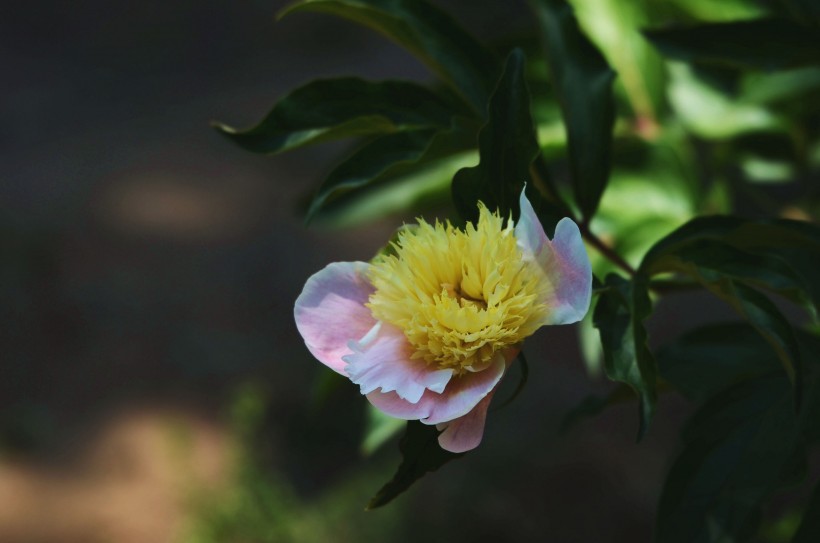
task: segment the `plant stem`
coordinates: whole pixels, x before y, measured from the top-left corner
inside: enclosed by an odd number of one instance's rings
[[[636,276],[636,270],[617,253],[589,229],[589,224],[585,221],[575,221],[578,225],[583,238],[600,252],[600,253],[614,264],[623,270],[631,277]]]

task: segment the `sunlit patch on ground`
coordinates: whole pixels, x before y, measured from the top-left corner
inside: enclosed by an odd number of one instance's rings
[[[153,408],[132,408],[109,419],[70,460],[53,466],[24,460],[0,459],[0,541],[6,543],[77,542],[161,543],[178,541],[195,496],[217,491],[226,483],[230,440],[225,429],[192,414],[173,409]]]

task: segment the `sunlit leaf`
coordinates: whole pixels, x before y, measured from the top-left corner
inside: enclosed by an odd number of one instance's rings
[[[752,72],[744,74],[739,95],[740,100],[749,103],[758,103],[765,104],[791,100],[810,92],[820,89],[820,68],[810,67],[800,69],[771,72]]]
[[[820,35],[817,30],[785,19],[756,19],[740,21],[712,23],[685,28],[656,29],[644,31],[648,39],[668,57],[689,62],[693,61],[767,70],[797,67],[820,64]]]
[[[607,59],[609,63],[618,74],[618,82],[622,85],[639,124],[648,128],[655,125],[662,111],[664,99],[664,76],[662,59],[639,31],[649,23],[647,11],[641,1],[602,0],[570,0],[580,24],[585,32]]]
[[[650,0],[652,11],[667,8],[671,5],[700,21],[734,21],[752,18],[758,18],[766,14],[765,8],[757,3],[749,0],[721,0],[717,3],[713,0]]]
[[[457,210],[466,221],[477,221],[478,211],[475,203],[480,200],[491,209],[498,209],[504,217],[511,212],[516,217],[518,213],[518,199],[523,186],[530,178],[530,166],[539,151],[530,112],[530,100],[524,72],[525,61],[524,54],[519,50],[514,50],[507,58],[504,70],[490,100],[488,120],[479,133],[479,149],[480,161],[477,166],[460,170],[453,179],[453,197]]]
[[[416,162],[424,155],[437,132],[430,130],[418,130],[386,135],[369,142],[357,150],[333,170],[323,182],[312,202],[307,214],[307,220],[311,219],[330,197],[364,186],[373,181],[397,164]]]
[[[427,166],[451,157],[474,147],[478,124],[464,119],[454,118],[452,128],[437,131],[429,130],[409,131],[382,136],[368,142],[339,164],[324,180],[312,202],[306,220],[312,219],[327,204],[347,194],[366,191],[373,184],[409,176],[422,170]]]
[[[608,184],[597,213],[591,225],[593,231],[608,241],[611,247],[631,264],[637,266],[646,252],[653,244],[691,218],[697,209],[695,184],[696,180],[688,151],[681,143],[680,135],[667,139],[672,130],[666,130],[663,140],[650,144],[642,144],[629,152],[639,155],[634,164],[614,166]],[[602,276],[616,270],[611,262],[592,250],[590,256],[594,272]],[[621,148],[620,155],[622,160],[629,155]]]
[[[667,91],[671,105],[686,128],[699,136],[709,139],[727,139],[738,135],[755,132],[771,132],[786,131],[787,125],[783,119],[758,103],[739,101],[698,77],[688,65],[677,62],[669,62],[670,81]]]
[[[647,345],[647,337],[643,322],[651,313],[651,306],[644,278],[639,276],[629,281],[611,273],[606,279],[605,286],[609,288],[600,294],[594,313],[593,320],[595,327],[599,330],[604,353],[604,368],[607,375],[611,380],[624,383],[630,386],[639,397],[639,440],[646,434],[657,404],[657,371],[654,359]]]
[[[447,14],[425,0],[301,0],[287,7],[280,13],[280,17],[299,11],[313,11],[333,14],[351,20],[380,32],[406,49],[424,63],[439,77],[461,95],[479,116],[483,116],[486,110],[486,103],[497,75],[497,63],[492,55],[473,37],[465,31]]]
[[[532,5],[538,19],[545,44],[555,93],[558,97],[567,131],[569,156],[575,197],[584,217],[589,218],[595,213],[609,176],[612,135],[615,113],[612,85],[615,75],[604,58],[580,30],[573,14],[572,8],[563,0],[532,0]]]
[[[369,455],[373,453],[402,430],[406,425],[406,420],[398,419],[385,414],[368,403],[366,406],[366,416],[364,436],[361,446],[362,454]]]
[[[457,454],[446,451],[440,447],[437,440],[439,432],[434,426],[425,425],[417,421],[408,421],[406,431],[399,444],[399,448],[402,455],[402,461],[393,479],[383,486],[367,505],[367,509],[374,509],[385,505],[405,491],[416,481],[429,472],[434,471],[453,459],[461,457],[464,453]]]
[[[389,133],[401,130],[436,127],[447,128],[455,111],[448,102],[435,93],[415,83],[397,81],[371,82],[356,78],[340,78],[314,81],[296,89],[281,99],[261,122],[250,129],[240,130],[215,122],[215,127],[224,135],[247,150],[258,153],[274,154],[306,145],[342,138],[378,133]]]
[[[468,151],[428,162],[421,163],[410,171],[374,181],[358,189],[353,189],[330,200],[315,213],[312,224],[325,228],[346,228],[364,224],[388,216],[401,214],[409,220],[431,209],[451,204],[451,183],[456,172],[477,162],[477,151]]]

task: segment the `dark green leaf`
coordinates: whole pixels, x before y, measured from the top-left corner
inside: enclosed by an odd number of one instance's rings
[[[795,385],[795,400],[796,406],[800,404],[802,390],[802,368],[800,354],[792,328],[788,321],[769,299],[755,290],[735,281],[720,281],[710,289],[733,306],[770,345],[783,365],[790,378]]]
[[[803,514],[801,523],[791,543],[817,543],[820,539],[820,484],[817,484]]]
[[[783,481],[784,474],[792,472],[795,459],[799,459],[801,453],[797,422],[791,403],[791,391],[787,380],[780,372],[738,384],[722,392],[702,407],[688,423],[684,432],[684,448],[670,470],[661,496],[657,518],[656,541],[660,543],[703,543],[748,541],[756,531],[760,505]]]
[[[645,35],[668,57],[688,61],[729,65],[755,69],[771,70],[820,64],[820,34],[816,30],[788,20],[778,19],[757,19],[741,21],[713,23],[687,28],[659,29],[645,31]]]
[[[556,94],[560,104],[568,138],[568,149],[575,198],[585,218],[589,219],[595,212],[609,177],[612,134],[615,119],[612,86],[615,75],[604,58],[579,29],[571,7],[563,0],[533,0],[532,4],[539,21],[547,52],[547,57]]]
[[[639,397],[639,440],[645,435],[654,414],[657,398],[656,384],[657,378],[657,371],[653,357],[647,345],[647,337],[643,322],[651,312],[651,303],[648,297],[646,282],[644,276],[636,276],[631,282],[613,274],[606,277],[605,285],[609,288],[600,295],[593,316],[594,326],[599,329],[604,355],[604,368],[609,379],[629,385]]]
[[[762,286],[803,302],[813,311],[815,302],[805,274],[797,273],[777,252],[792,243],[810,253],[818,254],[817,231],[809,225],[790,221],[755,222],[729,217],[710,217],[693,220],[656,244],[645,256],[640,269],[650,275],[666,272],[686,273],[728,303],[750,323],[771,346],[795,384],[795,402],[799,405],[802,392],[800,355],[790,324],[771,301],[748,285]]]
[[[282,10],[280,17],[296,11],[311,11],[329,13],[351,20],[380,32],[406,49],[422,61],[439,77],[460,94],[479,116],[484,116],[487,101],[497,74],[496,60],[476,39],[466,32],[448,15],[424,0],[301,0]]]
[[[764,340],[746,324],[725,324],[703,328],[687,334],[661,350],[657,356],[662,377],[692,400],[706,401],[688,423],[683,434],[684,449],[669,473],[659,507],[657,537],[658,543],[732,541],[749,541],[755,533],[760,508],[777,488],[796,484],[805,476],[806,458],[805,444],[818,435],[820,407],[820,346],[817,338],[799,330],[796,336],[803,359],[807,361],[807,402],[798,416],[791,407],[791,390],[771,351],[765,348]]]
[[[726,277],[771,290],[801,304],[814,313],[813,303],[810,296],[810,287],[806,280],[776,254],[755,253],[739,249],[724,240],[706,238],[696,239],[680,244],[663,256],[650,261],[644,270],[651,275],[663,272],[676,271],[686,274],[708,283],[719,282],[722,277]]]
[[[815,0],[783,0],[783,3],[786,5],[794,19],[799,23],[820,26],[820,3]]]
[[[744,323],[732,323],[704,327],[690,332],[660,349],[657,355],[658,368],[662,378],[690,401],[701,402],[715,395],[718,391],[738,383],[767,374],[777,373],[780,366],[765,341],[752,327]]]
[[[503,217],[511,213],[516,218],[518,214],[518,198],[524,183],[530,179],[530,166],[539,150],[530,112],[530,100],[524,72],[525,58],[521,50],[515,50],[508,56],[501,78],[490,99],[488,120],[479,133],[479,147],[480,161],[477,166],[460,170],[452,180],[453,199],[460,214],[466,221],[475,221],[479,217],[476,202],[480,200],[490,209],[498,209]]]
[[[461,457],[464,453],[457,454],[446,451],[439,446],[437,439],[439,433],[434,426],[425,425],[417,421],[408,421],[406,431],[399,444],[402,457],[402,461],[393,479],[383,486],[367,505],[368,510],[383,506],[405,491],[416,481],[429,472],[436,470],[446,463],[453,459]]]
[[[449,127],[454,110],[446,101],[428,89],[413,83],[397,81],[370,82],[355,77],[313,81],[293,91],[278,102],[270,113],[258,125],[246,130],[238,130],[216,122],[215,127],[224,135],[239,145],[253,152],[273,154],[293,149],[301,146],[335,139],[401,130],[436,127],[444,128]]]
[[[700,266],[760,286],[764,286],[805,305],[814,315],[820,296],[820,274],[816,274],[816,263],[820,258],[820,228],[816,224],[789,220],[750,220],[726,216],[711,216],[694,219],[656,243],[646,254],[640,268],[651,275],[665,271],[681,271],[681,266]],[[681,255],[685,255],[689,265],[681,261]]]
[[[576,406],[566,413],[561,423],[560,433],[564,434],[578,423],[584,419],[593,417],[604,411],[607,407],[625,402],[630,400],[634,397],[634,393],[630,387],[624,384],[620,384],[611,393],[606,396],[591,395],[586,397]]]
[[[527,383],[529,375],[529,366],[523,351],[520,351],[514,362],[519,362],[520,374],[519,380],[514,391],[509,398],[493,407],[491,411],[497,411],[508,405],[517,398],[517,397],[523,390]]]

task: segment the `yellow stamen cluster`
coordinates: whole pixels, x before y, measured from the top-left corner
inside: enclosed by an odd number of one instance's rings
[[[458,375],[466,371],[479,371],[490,364],[496,352],[520,342],[543,324],[550,310],[545,304],[553,287],[539,266],[523,255],[515,237],[511,220],[506,221],[479,203],[480,216],[477,225],[469,224],[463,232],[448,223],[431,225],[419,218],[418,227],[401,231],[393,247],[396,253],[380,256],[370,267],[369,277],[376,290],[370,297],[368,305],[376,319],[390,323],[402,329],[415,351],[414,358],[421,358],[442,369],[453,368]]]

